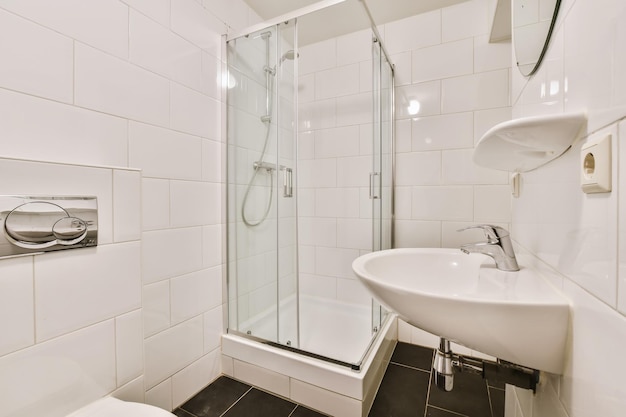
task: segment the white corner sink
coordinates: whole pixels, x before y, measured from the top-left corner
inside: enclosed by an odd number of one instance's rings
[[[497,270],[493,261],[489,256],[474,253],[467,255],[456,249],[422,248],[384,250],[363,255],[354,261],[352,267],[359,279],[377,300],[412,325],[470,348],[516,364],[557,374],[562,374],[569,317],[569,305],[566,299],[542,277],[522,265],[517,273]]]

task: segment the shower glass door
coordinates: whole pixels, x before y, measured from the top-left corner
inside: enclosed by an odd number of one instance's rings
[[[262,30],[257,26],[227,40],[227,115],[228,269],[229,333],[248,335],[265,343],[291,347],[304,354],[358,370],[387,314],[358,280],[351,267],[353,260],[366,253],[391,247],[392,161],[392,134],[393,72],[362,2],[358,0],[347,0],[333,5],[323,6],[292,18],[277,20]],[[334,32],[324,30],[342,14],[353,17]]]
[[[297,312],[295,189],[295,87],[295,22],[286,22],[227,42],[228,66],[227,78],[228,126],[228,238],[229,329],[281,344],[298,345]]]

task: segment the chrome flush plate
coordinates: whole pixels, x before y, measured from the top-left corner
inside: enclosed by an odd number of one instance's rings
[[[36,254],[51,251],[89,247],[97,245],[97,198],[90,196],[85,197],[51,196],[40,197],[36,196],[0,196],[0,221],[2,228],[0,232],[0,258]]]

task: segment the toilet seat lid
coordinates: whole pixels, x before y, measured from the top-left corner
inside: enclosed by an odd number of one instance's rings
[[[160,408],[145,404],[133,402],[127,402],[111,397],[105,397],[94,402],[70,414],[66,417],[173,417],[174,415]]]

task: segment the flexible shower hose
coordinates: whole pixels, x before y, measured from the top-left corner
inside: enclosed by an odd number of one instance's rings
[[[273,170],[266,170],[270,176],[270,194],[265,211],[261,219],[257,221],[248,220],[245,213],[246,204],[253,183],[260,170],[263,169],[260,165],[264,160],[265,154],[267,150],[270,134],[273,103],[273,96],[272,92],[273,88],[273,76],[266,67],[267,108],[267,115],[261,119],[266,125],[265,139],[258,166],[254,168],[254,171],[246,187],[242,203],[241,213],[244,224],[250,227],[254,227],[263,223],[268,216],[271,209],[273,194]]]

